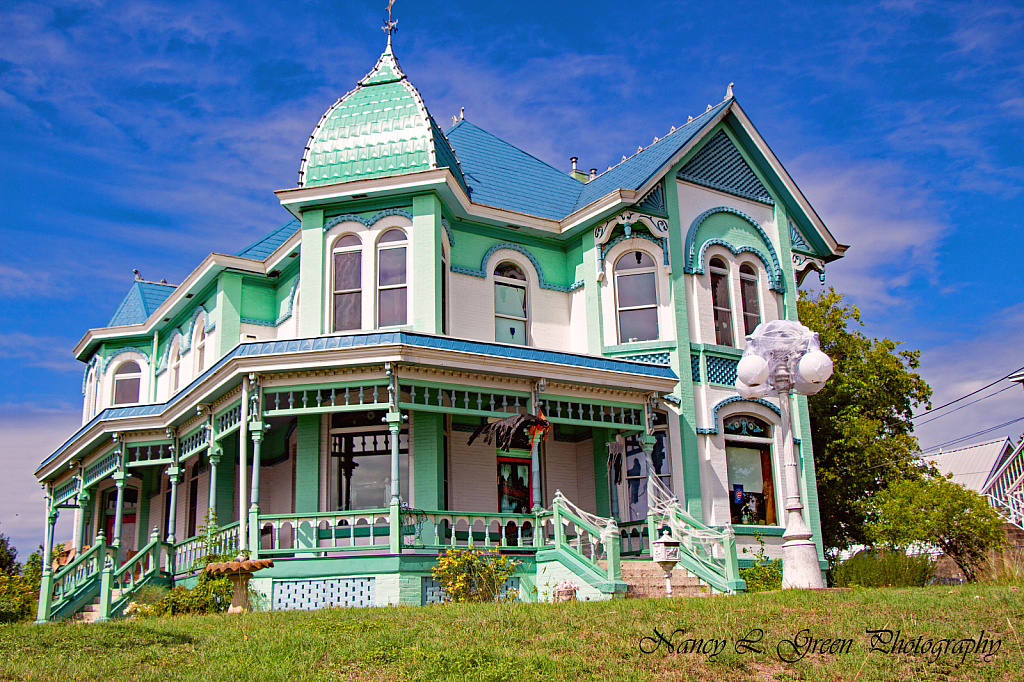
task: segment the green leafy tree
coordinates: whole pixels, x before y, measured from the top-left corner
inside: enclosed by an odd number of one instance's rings
[[[17,549],[12,545],[8,536],[0,533],[0,574],[5,575],[16,575],[20,573],[21,566],[17,561]]]
[[[929,470],[916,455],[918,448],[911,420],[914,408],[921,405],[930,407],[931,389],[918,373],[920,351],[900,350],[900,343],[887,339],[870,339],[856,328],[863,326],[858,308],[844,301],[844,296],[831,288],[816,295],[801,290],[797,309],[801,322],[819,334],[822,350],[832,358],[835,372],[822,391],[808,398],[824,547],[833,561],[840,550],[867,542],[865,509],[862,503],[894,481],[918,479]]]
[[[881,544],[891,549],[904,549],[916,545],[930,545],[940,549],[957,563],[967,580],[973,581],[988,550],[1000,547],[1003,543],[1002,520],[981,495],[946,478],[927,476],[917,480],[900,480],[881,491],[865,506],[869,517],[866,536],[874,544]]]

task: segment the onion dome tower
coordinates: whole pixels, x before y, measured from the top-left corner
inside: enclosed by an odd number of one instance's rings
[[[337,101],[323,116],[311,135],[300,166],[298,186],[313,187],[364,179],[397,175],[447,167],[464,190],[466,185],[458,160],[447,139],[426,108],[418,90],[409,82],[392,51],[390,30],[387,46],[374,67],[358,84],[356,88]]]

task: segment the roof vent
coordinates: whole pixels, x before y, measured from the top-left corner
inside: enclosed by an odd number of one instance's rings
[[[569,174],[570,176],[579,181],[585,183],[587,180],[587,176],[584,172],[580,171],[577,167],[578,157],[571,157],[570,159],[572,168]]]
[[[595,168],[591,168],[589,172],[589,179],[592,180],[596,178],[597,176],[597,169]]]

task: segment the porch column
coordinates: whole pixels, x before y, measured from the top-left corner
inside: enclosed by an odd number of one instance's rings
[[[401,414],[397,411],[388,412],[386,419],[389,425],[391,453],[391,496],[389,508],[389,549],[392,554],[397,554],[401,552],[401,539],[400,486],[399,443],[401,420]]]
[[[91,502],[91,495],[86,489],[82,489],[78,496],[79,504],[79,508],[76,514],[76,547],[75,545],[76,556],[80,556],[84,545],[84,538],[88,535],[89,515],[89,506]]]
[[[209,515],[211,519],[216,519],[217,497],[217,488],[218,466],[220,462],[222,451],[219,445],[214,442],[209,446],[209,463],[210,467],[209,486],[208,509]]]
[[[167,522],[168,535],[166,540],[168,544],[175,545],[177,492],[177,488],[181,472],[181,468],[175,465],[171,465],[166,472],[168,476],[171,489],[170,492],[169,515]]]
[[[251,482],[251,503],[249,509],[249,540],[250,558],[257,559],[260,546],[260,526],[258,517],[259,511],[260,479],[261,453],[261,445],[263,437],[264,425],[261,421],[255,421],[250,424],[250,428],[253,444],[253,458]]]
[[[247,550],[247,517],[249,504],[248,499],[248,477],[247,464],[249,435],[248,434],[250,380],[248,376],[243,378],[240,411],[239,438],[238,483],[239,507],[238,511],[239,525],[239,551]]]
[[[539,446],[541,435],[537,433],[532,439],[531,449],[532,491],[533,505],[531,510],[535,513],[542,510],[543,506],[541,503],[541,488],[540,481],[541,471],[539,456]]]
[[[120,559],[121,534],[123,514],[123,503],[125,482],[128,475],[123,469],[116,471],[112,476],[117,490],[116,497],[115,520],[110,545],[115,549],[115,561]]]
[[[49,622],[53,588],[53,578],[50,558],[53,548],[55,526],[58,516],[58,511],[50,507],[52,495],[48,487],[46,499],[47,516],[44,528],[44,553],[42,559],[42,570],[36,622],[41,623]]]

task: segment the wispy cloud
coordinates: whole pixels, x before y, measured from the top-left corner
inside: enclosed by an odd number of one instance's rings
[[[74,342],[66,338],[44,337],[35,336],[21,332],[11,332],[9,333],[0,333],[0,359],[15,360],[24,366],[44,368],[59,372],[82,372],[84,367],[81,363],[75,360],[69,350]]]

